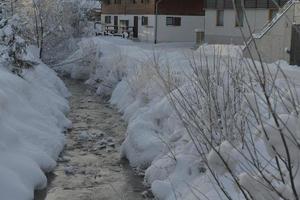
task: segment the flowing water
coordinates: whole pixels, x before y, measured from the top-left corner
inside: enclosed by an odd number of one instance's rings
[[[35,200],[136,200],[147,199],[147,195],[146,188],[142,185],[143,179],[141,176],[137,176],[130,168],[127,161],[120,160],[119,152],[120,146],[125,136],[126,125],[119,115],[114,109],[110,107],[109,103],[97,96],[86,87],[82,82],[66,79],[65,81],[72,95],[70,102],[71,110],[69,116],[73,123],[73,127],[67,134],[67,143],[64,151],[59,160],[57,169],[52,173],[48,175],[48,189],[36,192]]]

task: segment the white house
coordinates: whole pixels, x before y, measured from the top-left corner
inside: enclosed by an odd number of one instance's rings
[[[278,6],[282,6],[289,0],[242,0],[235,0],[237,5],[237,12],[233,9],[233,5],[232,0],[206,0],[205,7],[205,41],[208,43],[224,43],[241,44],[244,42],[241,33],[241,29],[248,40],[251,33],[256,32],[262,29],[276,14],[278,10]],[[251,30],[249,32],[249,28],[246,24],[247,20],[250,26]],[[277,5],[273,3],[277,1]],[[244,9],[240,8],[243,7]]]
[[[157,42],[194,42],[196,38],[195,29],[204,32],[204,0],[125,0],[104,0],[102,7],[102,22],[106,27],[109,30],[116,32],[121,32],[125,29],[133,30],[132,31],[133,38],[137,38],[142,41]]]

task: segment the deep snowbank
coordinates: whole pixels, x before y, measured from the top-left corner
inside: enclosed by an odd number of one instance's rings
[[[259,94],[260,88],[255,86],[254,91],[259,92],[251,94],[250,84],[240,85],[246,92],[240,100],[242,109],[233,114],[227,107],[238,103],[231,101],[231,95],[243,90],[232,87],[231,82],[239,79],[232,79],[224,68],[231,67],[230,73],[237,73],[233,70],[245,69],[245,62],[241,60],[239,54],[239,47],[232,46],[208,45],[197,51],[165,45],[154,48],[150,45],[133,43],[125,40],[105,38],[90,38],[82,41],[80,50],[71,57],[73,61],[80,57],[85,58],[85,52],[94,52],[87,65],[79,68],[75,65],[60,68],[75,78],[74,74],[85,74],[84,80],[88,78],[87,83],[95,87],[99,95],[108,95],[112,93],[111,101],[124,115],[124,119],[128,122],[127,137],[122,146],[122,156],[128,158],[132,167],[145,169],[145,183],[151,186],[154,194],[158,199],[166,200],[181,199],[189,200],[200,199],[225,199],[224,195],[216,184],[215,176],[232,198],[237,200],[244,199],[224,165],[218,156],[218,152],[225,158],[235,177],[239,177],[239,183],[257,199],[276,199],[274,194],[268,195],[271,190],[260,186],[261,180],[257,177],[257,171],[248,169],[254,168],[248,160],[251,156],[238,142],[233,148],[230,138],[240,137],[234,133],[239,128],[231,126],[234,120],[238,121],[246,115],[254,123],[253,116],[249,114],[250,106],[262,111],[261,115],[266,121],[267,130],[272,137],[269,141],[261,135],[257,135],[254,143],[255,151],[260,152],[261,164],[268,173],[275,170],[271,168],[274,164],[272,152],[268,147],[276,146],[282,155],[282,145],[272,121],[267,120],[270,115],[263,101],[256,105],[253,96]],[[215,175],[210,172],[199,152],[199,148],[205,145],[199,133],[194,136],[186,130],[186,126],[170,102],[169,96],[177,98],[179,102],[195,106],[198,113],[201,117],[198,122],[203,125],[213,125],[220,129],[208,136],[213,136],[217,152],[208,150],[203,153]],[[217,123],[208,123],[210,119],[207,115],[212,108],[201,88],[193,88],[193,84],[203,80],[191,80],[187,78],[199,74],[192,69],[191,65],[195,64],[205,72],[216,68],[216,61],[220,61],[220,72],[208,77],[211,84],[219,81],[223,84],[213,84],[212,92],[215,92],[217,106],[219,110],[214,119]],[[279,96],[272,93],[272,103],[277,112],[286,116],[281,118],[287,123],[294,124],[299,120],[292,117],[288,85],[284,76],[280,76],[278,70],[278,63],[269,65],[270,74],[277,74],[275,85],[279,87],[286,96]],[[283,62],[280,65],[288,77],[294,80],[293,86],[297,94],[299,84],[297,78],[300,74],[299,70]],[[157,75],[157,70],[168,77],[172,87],[170,93],[166,93],[161,80]],[[229,137],[220,139],[218,131],[222,132],[227,124],[230,129]],[[255,122],[250,132],[244,132],[246,140],[251,131],[255,132],[261,128]],[[179,110],[183,117],[189,117],[187,111]],[[294,149],[293,155],[299,155],[299,149]],[[243,81],[251,83],[246,75]],[[296,129],[291,125],[293,132],[297,133]],[[285,186],[279,186],[283,188],[289,187],[289,183]],[[194,140],[200,141],[195,146]],[[267,164],[265,160],[273,160]],[[181,91],[187,92],[182,96]],[[277,100],[283,97],[282,102]],[[205,126],[199,129],[206,130]],[[276,180],[274,184],[280,185]],[[217,80],[215,75],[220,75]],[[297,156],[292,160],[297,161]]]
[[[17,22],[19,17],[15,16],[10,19],[1,19],[0,25],[0,114],[0,200],[30,200],[34,199],[34,190],[45,188],[48,182],[44,173],[49,172],[56,167],[56,160],[64,145],[64,130],[72,125],[65,115],[69,109],[67,98],[69,93],[63,82],[59,78],[56,73],[43,63],[38,57],[38,49],[33,46],[29,46],[24,39],[17,35],[18,29],[21,25]]]
[[[169,102],[163,89],[162,82],[158,79],[153,67],[155,64],[164,65],[166,68],[171,67],[171,71],[175,85],[182,85],[185,80],[184,73],[190,72],[189,62],[193,51],[188,48],[175,45],[163,44],[157,48],[153,48],[153,46],[148,44],[138,44],[125,40],[113,38],[86,38],[79,43],[80,49],[65,61],[66,65],[58,68],[58,71],[71,75],[72,78],[87,79],[87,84],[93,86],[97,89],[97,93],[104,96],[112,94],[111,99],[111,103],[117,106],[124,115],[125,120],[129,123],[127,131],[127,137],[123,144],[120,156],[128,158],[132,167],[143,169],[147,169],[145,179],[146,184],[150,185],[156,197],[160,199],[175,199],[173,192],[175,190],[186,193],[186,199],[195,199],[194,195],[187,196],[190,192],[188,183],[197,188],[201,183],[207,187],[202,187],[203,191],[210,197],[215,197],[218,195],[214,191],[209,177],[205,177],[201,171],[204,167],[200,158],[182,124]],[[221,53],[225,56],[236,53],[239,47],[233,47],[231,52],[225,47]],[[211,55],[214,48],[210,48]],[[90,62],[85,62],[87,57]],[[82,65],[82,63],[88,63],[88,65]],[[174,150],[174,154],[169,152]],[[173,159],[176,155],[176,161]]]
[[[0,120],[0,147],[1,151],[0,156],[0,192],[2,200],[32,200],[34,190],[46,187],[47,180],[43,172],[50,172],[56,165],[56,160],[64,145],[64,136],[62,132],[72,124],[65,116],[69,109],[66,97],[70,96],[63,82],[57,76],[55,72],[42,63],[31,69],[24,70],[21,75],[23,78],[12,73],[5,66],[0,66],[0,109],[1,113]]]

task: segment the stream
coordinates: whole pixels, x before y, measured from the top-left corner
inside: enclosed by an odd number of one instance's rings
[[[150,194],[143,184],[143,177],[137,175],[129,166],[127,160],[120,160],[120,154],[119,152],[120,146],[125,138],[126,124],[122,119],[119,113],[109,105],[109,103],[89,90],[88,87],[79,81],[69,79],[65,79],[66,84],[72,94],[70,101],[70,108],[69,118],[73,123],[73,128],[67,132],[65,149],[62,153],[58,161],[58,165],[55,171],[48,175],[48,187],[44,190],[35,192],[35,200],[135,200],[150,199]]]

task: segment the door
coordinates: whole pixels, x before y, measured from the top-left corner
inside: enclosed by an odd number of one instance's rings
[[[114,28],[116,34],[118,31],[118,16],[114,16]]]
[[[293,25],[292,30],[291,46],[290,53],[290,64],[292,65],[296,65],[300,66],[300,25]]]
[[[138,38],[138,23],[139,25],[138,20],[138,16],[134,16],[134,23],[133,32],[133,36],[134,38]]]

